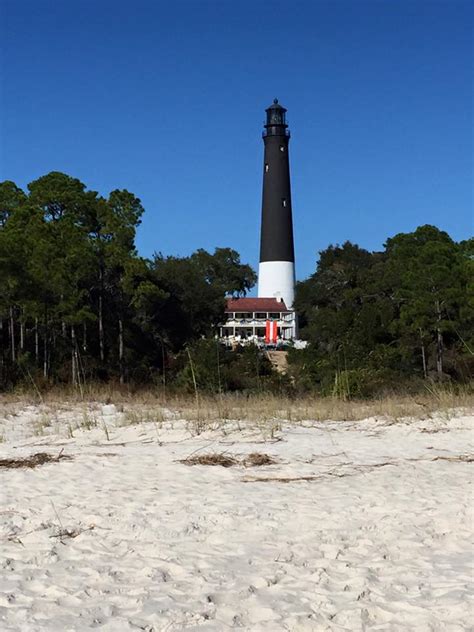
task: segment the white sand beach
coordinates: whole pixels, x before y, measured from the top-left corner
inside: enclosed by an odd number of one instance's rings
[[[461,410],[421,419],[372,418],[361,421],[289,422],[266,429],[265,424],[222,422],[196,435],[194,426],[169,410],[161,411],[159,419],[132,424],[126,414],[112,405],[68,405],[53,411],[46,406],[22,406],[16,403],[0,410],[0,459],[20,459],[42,452],[61,459],[32,468],[0,467],[0,630],[24,632],[89,630],[166,632],[188,630],[221,632],[232,629],[258,631],[461,631],[473,629],[473,571],[472,414]],[[238,463],[231,467],[182,464],[186,457],[214,453],[235,457]],[[245,456],[256,452],[270,455],[277,463],[257,467],[244,464]]]

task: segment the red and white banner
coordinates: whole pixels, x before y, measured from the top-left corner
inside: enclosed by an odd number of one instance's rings
[[[267,344],[272,343],[276,343],[277,341],[278,329],[277,322],[268,320],[266,322],[266,326],[265,341]]]

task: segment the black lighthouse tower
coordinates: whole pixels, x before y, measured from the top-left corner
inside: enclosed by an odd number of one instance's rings
[[[279,104],[275,98],[273,104],[266,109],[266,122],[263,134],[264,146],[264,161],[261,236],[258,292],[258,296],[264,298],[275,297],[284,301],[287,308],[291,309],[294,300],[295,266],[290,179],[288,147],[290,134],[286,120],[286,109]]]

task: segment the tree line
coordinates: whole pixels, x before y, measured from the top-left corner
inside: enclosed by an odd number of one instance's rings
[[[360,396],[405,379],[405,383],[426,380],[468,382],[474,372],[474,238],[455,243],[447,233],[427,224],[410,233],[401,233],[387,240],[382,252],[370,252],[348,242],[340,246],[331,246],[322,252],[314,274],[297,286],[296,308],[300,316],[301,334],[311,343],[304,352],[292,355],[294,371],[301,383],[311,388]]]
[[[216,342],[217,325],[223,320],[226,295],[244,296],[256,282],[255,272],[231,248],[216,248],[212,254],[201,248],[186,258],[156,254],[149,260],[138,255],[134,239],[144,211],[139,198],[127,190],[113,190],[107,198],[87,188],[80,180],[58,172],[52,172],[30,183],[25,192],[11,181],[0,182],[0,389],[8,389],[19,383],[41,384],[70,383],[75,386],[94,381],[171,384],[176,388],[191,388],[197,379],[199,388],[213,392],[228,390],[284,390],[289,393],[305,391],[363,396],[401,380],[426,379],[468,381],[474,368],[474,238],[457,243],[434,226],[422,226],[412,233],[400,234],[388,239],[382,252],[370,252],[348,242],[340,246],[330,246],[321,252],[314,274],[297,284],[295,305],[300,319],[300,336],[309,343],[305,350],[290,349],[288,375],[277,375],[263,353],[256,349],[227,350]]]
[[[229,248],[218,248],[212,254],[200,249],[188,257],[163,256],[159,252],[150,259],[139,257],[135,245],[135,234],[144,211],[139,199],[127,190],[113,190],[106,199],[78,180],[60,172],[52,172],[30,183],[26,193],[10,180],[0,183],[0,384],[3,389],[28,379],[77,384],[87,380],[151,381],[188,344],[210,334],[223,317],[226,295],[243,295],[255,284],[255,274],[250,266],[241,263],[238,253]]]

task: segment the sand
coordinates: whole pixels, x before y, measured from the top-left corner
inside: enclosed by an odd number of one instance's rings
[[[160,631],[194,630],[219,632],[232,629],[273,632],[341,630],[446,631],[471,630],[473,617],[472,562],[472,413],[457,411],[427,419],[341,421],[285,423],[270,432],[263,424],[225,422],[195,436],[195,427],[168,410],[160,411],[159,420],[130,425],[130,417],[111,406],[66,406],[54,412],[43,406],[9,407],[0,412],[0,459],[20,459],[39,453],[65,457],[30,468],[0,468],[0,629],[4,631],[135,630]],[[182,464],[189,456],[215,453],[231,456],[238,462],[231,467]],[[251,467],[244,459],[253,452],[268,454],[276,464]]]

